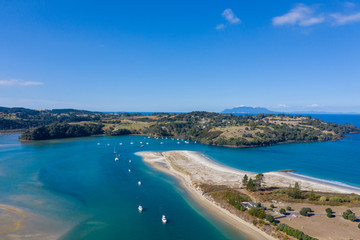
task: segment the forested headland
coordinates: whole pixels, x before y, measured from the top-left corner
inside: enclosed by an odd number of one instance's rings
[[[107,113],[68,109],[42,110],[34,110],[22,108],[0,108],[0,131],[17,129],[25,132],[20,136],[20,140],[40,140],[87,136],[103,134],[108,135],[119,135],[138,134],[159,137],[169,137],[193,140],[206,144],[223,146],[240,147],[264,146],[278,143],[295,142],[308,142],[337,140],[343,138],[346,134],[360,132],[360,129],[348,124],[344,125],[328,123],[310,116],[277,114],[265,114],[238,116],[237,115],[206,112],[194,112],[177,114],[161,113],[156,113],[145,115],[138,113]]]

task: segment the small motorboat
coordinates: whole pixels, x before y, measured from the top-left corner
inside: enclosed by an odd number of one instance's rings
[[[138,181],[138,185],[140,186],[142,184],[141,181]]]
[[[115,157],[115,161],[118,161],[120,159],[117,157]]]
[[[141,213],[143,210],[143,208],[140,204],[138,207],[138,211]]]
[[[166,219],[165,215],[162,215],[162,221],[164,224],[167,223],[167,219]]]
[[[129,163],[131,163],[131,160],[129,160]]]
[[[140,148],[143,148],[144,146],[145,145],[140,145]]]
[[[131,169],[128,169],[129,174],[131,171]]]

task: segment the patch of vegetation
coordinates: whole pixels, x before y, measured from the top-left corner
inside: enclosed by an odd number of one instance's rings
[[[297,229],[295,229],[291,227],[286,224],[282,223],[280,223],[277,227],[276,229],[285,233],[300,240],[319,240],[316,238],[314,238],[308,235],[307,235],[301,231]]]
[[[247,191],[248,190],[251,191],[255,191],[255,185],[253,180],[252,179],[251,177],[246,186]]]
[[[31,131],[27,131],[21,135],[21,140],[38,140],[55,139],[64,138],[77,137],[81,137],[95,135],[102,134],[104,133],[102,129],[103,125],[101,124],[93,124],[77,125],[73,125],[65,123],[54,123],[52,124],[38,127]]]
[[[338,203],[350,202],[351,200],[347,198],[344,198],[336,196],[334,197],[330,197],[329,200],[331,202],[340,202]]]
[[[250,197],[244,194],[242,194],[234,190],[227,190],[223,191],[215,192],[211,193],[211,196],[216,199],[220,199],[225,200],[231,205],[235,207],[236,209],[241,211],[245,211],[246,209],[242,203],[243,202],[247,202],[251,200]]]
[[[324,202],[328,201],[327,200],[327,197],[325,196],[321,196],[319,199],[319,201]]]
[[[272,223],[275,222],[275,219],[272,215],[268,214],[266,216],[265,214],[265,218],[268,222]]]
[[[360,201],[360,196],[355,196],[351,199],[354,201]]]
[[[355,215],[355,213],[354,213],[349,209],[347,210],[342,214],[343,218],[349,220],[353,222],[357,219]]]
[[[302,194],[299,183],[297,181],[294,186],[293,188],[290,184],[288,190],[288,196],[293,198],[296,199],[302,199]]]
[[[302,208],[299,213],[300,213],[300,215],[304,216],[308,216],[308,213],[313,211],[310,209],[312,208]]]
[[[334,216],[332,214],[333,212],[331,208],[326,208],[326,210],[325,210],[327,214],[328,219],[329,218],[332,218]]]
[[[249,209],[248,212],[251,215],[261,219],[264,219],[266,214],[265,213],[265,209],[262,207],[253,207]]]
[[[284,189],[274,188],[263,188],[261,192],[254,192],[256,198],[263,202],[270,201],[274,199],[278,201],[288,202],[289,203],[293,202],[300,203],[309,203],[319,205],[341,206],[356,207],[360,207],[360,201],[356,200],[358,196],[353,194],[348,194],[326,193],[318,193],[314,192],[315,198],[317,200],[310,200],[311,192],[304,192],[299,189],[301,193],[301,198],[297,199],[293,198],[294,194],[294,188],[296,187],[291,186],[291,188]]]

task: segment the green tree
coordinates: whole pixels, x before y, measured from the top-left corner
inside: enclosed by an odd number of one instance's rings
[[[353,222],[357,219],[356,218],[355,213],[354,213],[349,209],[345,211],[342,215],[344,219],[347,219]]]
[[[325,210],[327,214],[328,219],[329,218],[332,218],[334,216],[332,214],[333,212],[331,208],[326,208],[326,210]]]
[[[283,208],[281,208],[279,212],[282,214],[286,214],[286,210]]]
[[[265,211],[263,207],[253,207],[249,209],[248,212],[251,215],[257,217],[261,219],[265,218]]]
[[[246,186],[246,189],[250,191],[254,191],[255,190],[255,186],[253,181],[252,178],[250,178]]]
[[[255,180],[254,183],[257,190],[261,189],[261,187],[263,183],[264,179],[264,175],[261,173],[260,173],[255,176]]]
[[[300,199],[302,198],[302,194],[299,183],[297,182],[296,181],[294,186],[293,188],[290,184],[289,187],[288,192],[288,196],[289,196],[296,199]]]
[[[299,213],[303,216],[308,216],[309,210],[309,208],[302,208]]]
[[[271,223],[275,221],[275,219],[272,215],[268,214],[266,216],[265,214],[265,219],[269,222]]]
[[[245,174],[242,180],[243,187],[244,186],[246,186],[248,182],[248,176]]]

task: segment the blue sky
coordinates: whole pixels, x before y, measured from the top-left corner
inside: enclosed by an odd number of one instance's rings
[[[97,1],[0,1],[0,106],[20,106],[38,109],[63,108],[74,108],[105,111],[188,111],[197,110],[216,111],[240,105],[268,107],[275,110],[288,111],[312,110],[338,112],[360,112],[360,1],[255,1]]]

